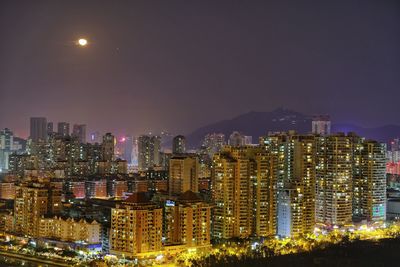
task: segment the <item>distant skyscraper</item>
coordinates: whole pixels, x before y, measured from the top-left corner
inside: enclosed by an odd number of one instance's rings
[[[9,155],[14,151],[14,138],[13,133],[10,129],[6,128],[5,129],[0,131],[0,172],[4,171],[2,170],[7,170],[8,168]]]
[[[124,137],[125,141],[123,143],[123,159],[127,161],[128,164],[132,164],[132,155],[133,151],[134,139],[132,136],[128,136]]]
[[[173,141],[172,148],[173,154],[181,154],[186,152],[186,138],[184,136],[180,135],[173,137]]]
[[[101,139],[100,133],[97,131],[95,132],[90,133],[90,135],[89,139],[90,143],[94,144],[95,143],[101,143],[102,140]]]
[[[327,115],[320,115],[318,116],[314,116],[312,122],[312,133],[314,134],[325,135],[329,135],[331,132],[331,124],[330,117]]]
[[[203,144],[203,146],[211,158],[215,153],[219,152],[226,143],[225,142],[225,135],[221,133],[215,133],[211,134],[207,134],[204,139]]]
[[[73,126],[73,130],[72,135],[75,137],[77,137],[80,143],[86,143],[86,125],[84,124],[74,124]]]
[[[169,168],[169,191],[170,195],[178,195],[186,192],[187,191],[198,192],[199,163],[197,157],[183,156],[176,156],[170,159]]]
[[[112,161],[114,157],[114,151],[115,141],[115,137],[110,133],[106,133],[103,137],[102,147],[103,159],[105,161]]]
[[[57,131],[60,136],[65,137],[70,135],[70,127],[69,123],[65,122],[59,122],[57,126]]]
[[[138,147],[139,159],[138,157],[139,170],[146,170],[150,168],[153,168],[160,165],[161,140],[160,136],[155,136],[143,135],[138,138]]]
[[[238,146],[251,145],[252,143],[252,136],[246,136],[237,131],[235,131],[230,135],[228,143],[231,146]]]
[[[51,135],[54,131],[53,122],[48,122],[47,125],[47,135]]]
[[[30,138],[31,138],[33,142],[44,141],[48,140],[47,139],[47,122],[46,118],[42,117],[33,117],[31,118],[30,119]]]

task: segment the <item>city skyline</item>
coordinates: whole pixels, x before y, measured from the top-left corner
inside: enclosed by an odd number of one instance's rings
[[[31,266],[235,266],[396,266],[396,253],[400,240],[400,118],[397,113],[400,96],[400,2],[396,0],[338,0],[334,1],[294,0],[243,1],[239,0],[202,1],[94,0],[48,0],[26,1],[5,0],[0,2],[0,135],[0,265]]]
[[[164,129],[173,132],[186,134],[203,125],[234,117],[252,110],[269,111],[281,106],[309,114],[330,114],[335,121],[352,122],[366,127],[400,123],[396,113],[396,100],[399,96],[399,44],[400,4],[395,1],[365,1],[361,4],[355,1],[320,3],[313,1],[299,3],[292,1],[275,1],[246,4],[237,1],[189,3],[178,1],[160,2],[155,5],[143,1],[110,3],[105,1],[65,2],[38,1],[26,2],[2,1],[0,5],[0,32],[7,41],[0,43],[0,128],[8,127],[20,136],[27,137],[25,125],[31,116],[46,116],[51,121],[64,121],[87,124],[90,129],[106,132],[120,132],[136,134]],[[88,40],[86,47],[79,47],[75,43],[80,37]],[[14,116],[16,108],[19,116]]]

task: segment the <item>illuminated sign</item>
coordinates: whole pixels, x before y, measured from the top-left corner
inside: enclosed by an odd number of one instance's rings
[[[166,200],[165,206],[171,207],[175,206],[175,202],[171,200]]]

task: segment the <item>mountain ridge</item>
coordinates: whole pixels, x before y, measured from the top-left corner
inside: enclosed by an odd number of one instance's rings
[[[233,131],[238,131],[242,133],[253,137],[253,143],[257,143],[257,139],[261,136],[268,134],[268,132],[294,130],[301,134],[309,133],[311,130],[312,115],[307,115],[299,112],[284,108],[278,108],[269,112],[257,111],[251,111],[239,115],[231,119],[227,119],[212,123],[198,128],[186,136],[188,147],[195,148],[200,146],[205,135],[212,133],[224,133],[227,140]],[[392,139],[400,136],[400,125],[390,124],[377,127],[371,127],[369,128],[349,123],[338,123],[332,123],[331,132],[354,132],[363,137],[376,140],[382,142],[388,142]]]

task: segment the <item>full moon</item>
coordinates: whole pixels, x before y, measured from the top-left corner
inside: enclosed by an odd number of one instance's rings
[[[78,44],[81,46],[85,46],[89,43],[88,42],[86,39],[82,38],[78,40]]]

